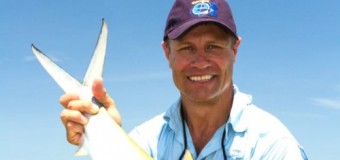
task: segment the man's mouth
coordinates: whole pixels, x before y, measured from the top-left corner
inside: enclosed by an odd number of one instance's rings
[[[203,82],[211,80],[213,76],[211,75],[203,75],[201,76],[191,76],[188,78],[192,81],[197,82]]]

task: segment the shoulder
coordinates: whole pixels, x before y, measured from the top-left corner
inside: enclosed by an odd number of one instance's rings
[[[291,133],[289,131],[286,127],[278,118],[271,114],[254,105],[251,105],[246,108],[245,113],[246,118],[248,123],[248,130],[259,134],[262,136],[270,135],[275,136],[278,138],[281,137],[292,137]]]
[[[241,92],[237,91],[235,95],[234,96],[234,100],[229,119],[229,121],[233,128],[236,132],[243,132],[245,131],[253,133],[264,134],[277,131],[279,132],[284,131],[288,131],[288,130],[276,117],[253,104],[252,100],[252,96]]]
[[[157,128],[163,125],[165,125],[163,124],[167,122],[164,119],[164,113],[163,113],[161,114],[160,114],[145,122],[144,122],[136,127],[134,128],[132,132],[135,131],[142,131],[146,130],[147,131],[151,129],[153,130],[156,129],[157,131]]]
[[[254,156],[263,157],[260,159],[280,159],[284,157],[289,157],[295,159],[305,159],[306,157],[302,147],[296,140],[287,127],[277,118],[271,114],[251,104],[247,109],[248,121],[248,128],[246,132],[253,137],[257,137],[254,144],[255,149]]]
[[[134,128],[129,134],[132,139],[148,153],[149,153],[152,157],[154,153],[151,153],[157,148],[158,140],[158,139],[166,123],[166,122],[163,117],[164,117],[164,113],[163,113],[159,115],[158,115],[151,119]]]
[[[140,138],[140,137],[144,138],[148,138],[150,137],[155,138],[153,137],[158,137],[163,127],[166,122],[163,117],[164,117],[164,113],[160,114],[147,121],[136,127],[130,132],[130,136],[133,138]]]
[[[238,133],[245,133],[253,139],[260,140],[268,140],[271,142],[283,138],[290,138],[294,139],[290,132],[280,120],[271,114],[265,111],[253,104],[251,95],[246,94],[238,91],[236,87],[236,92],[234,96],[234,100],[232,108],[229,119],[229,122],[232,126],[234,131]]]

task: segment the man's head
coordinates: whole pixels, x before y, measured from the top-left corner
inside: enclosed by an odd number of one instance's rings
[[[236,29],[227,3],[223,0],[199,1],[177,0],[174,5],[169,15],[167,26],[165,30],[164,41],[162,44],[166,57],[172,70],[174,82],[181,94],[182,100],[186,100],[194,102],[212,102],[224,97],[232,90],[232,79],[233,65],[235,61],[238,48],[241,39],[237,38]],[[172,16],[180,13],[176,12],[181,12],[181,14],[188,13],[190,15],[176,16]],[[225,19],[220,15],[230,17]]]
[[[213,22],[219,25],[232,33],[237,39],[237,31],[235,23],[232,14],[231,10],[228,4],[225,0],[176,0],[168,16],[164,33],[163,40],[170,39],[175,39],[179,37],[189,29],[198,24],[203,23],[209,22]]]

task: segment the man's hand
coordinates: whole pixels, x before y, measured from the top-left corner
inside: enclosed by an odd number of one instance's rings
[[[88,121],[87,117],[82,113],[95,114],[99,112],[98,108],[92,107],[92,103],[89,101],[80,99],[79,95],[75,94],[65,94],[61,96],[60,101],[61,105],[65,108],[61,113],[61,119],[66,129],[67,137],[68,142],[75,145],[79,145],[81,137],[84,132],[84,125],[86,125]],[[112,118],[121,126],[121,118],[119,113],[115,106],[113,99],[109,96],[105,89],[103,85],[103,79],[96,79],[93,84],[92,91],[94,96],[99,102],[103,104]]]

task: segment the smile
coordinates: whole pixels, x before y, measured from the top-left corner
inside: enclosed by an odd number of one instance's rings
[[[201,76],[191,76],[188,78],[192,81],[196,82],[200,82],[209,81],[211,79],[212,79],[213,76],[211,75],[203,75]]]

